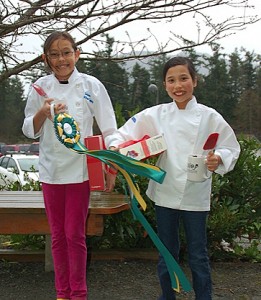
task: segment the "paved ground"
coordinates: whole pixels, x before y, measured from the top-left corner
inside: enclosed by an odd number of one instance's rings
[[[89,290],[89,300],[156,300],[160,292],[156,270],[156,260],[139,260],[98,260],[92,261],[87,273]],[[0,264],[0,300],[16,300],[20,299],[33,300],[51,300],[55,299],[55,293],[53,284],[54,280],[54,274],[44,272],[44,263],[8,263],[3,260]],[[261,265],[243,262],[223,263],[212,263],[212,269],[214,288],[214,293],[213,300],[261,300]],[[190,299],[194,299],[193,293],[187,294],[182,293],[178,298],[179,300]],[[188,276],[189,278],[189,272],[186,266],[182,266]]]

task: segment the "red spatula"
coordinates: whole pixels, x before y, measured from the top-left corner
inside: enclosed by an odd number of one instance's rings
[[[219,135],[219,133],[213,133],[209,135],[203,147],[204,150],[211,150],[215,148]]]
[[[46,93],[42,88],[41,86],[40,88],[40,86],[36,84],[32,84],[32,86],[40,96],[42,96],[48,98],[47,94]]]

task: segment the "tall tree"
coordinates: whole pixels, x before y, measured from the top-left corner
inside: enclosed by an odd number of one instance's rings
[[[260,80],[260,57],[243,49],[242,48],[242,52],[245,52],[245,56],[241,63],[241,92],[238,103],[236,109],[236,114],[235,127],[237,132],[243,132],[247,134],[254,135],[259,138],[261,138],[261,124],[260,120],[261,116],[261,103]]]
[[[22,139],[23,135],[21,129],[23,122],[24,111],[25,103],[23,93],[23,88],[21,80],[16,76],[0,84],[0,103],[1,107],[0,118],[0,129],[1,127],[0,136],[1,141],[5,141],[7,143],[13,143],[18,141]]]
[[[202,76],[204,81],[203,82],[201,94],[201,102],[215,109],[222,114],[225,119],[230,122],[233,117],[233,111],[236,104],[232,102],[231,95],[231,88],[229,82],[229,76],[226,61],[226,57],[220,53],[219,47],[214,51],[213,56],[209,57],[205,56],[206,63],[206,67],[208,71],[208,74]]]
[[[150,69],[151,79],[151,83],[156,85],[157,89],[158,102],[161,103],[169,102],[171,100],[170,99],[165,90],[165,88],[163,84],[164,79],[163,76],[163,67],[164,65],[170,57],[167,56],[169,55],[163,54],[159,56],[151,59],[151,62],[149,63]],[[150,96],[155,98],[155,94]]]
[[[114,60],[121,60],[124,53],[129,53],[128,58],[157,55],[171,53],[199,45],[207,44],[220,39],[238,29],[242,29],[247,24],[255,23],[259,20],[259,16],[245,15],[242,19],[242,7],[249,10],[255,8],[248,4],[250,0],[210,0],[206,1],[200,0],[164,0],[135,0],[114,1],[106,0],[65,0],[61,1],[53,0],[17,0],[13,1],[7,0],[2,0],[0,8],[0,52],[2,72],[0,76],[0,82],[13,75],[21,73],[41,61],[40,55],[32,47],[30,51],[24,51],[23,44],[35,40],[42,42],[52,30],[66,30],[76,36],[78,46],[87,44],[96,45],[99,50],[107,37],[103,34],[112,34],[114,30],[125,25],[138,24],[142,27],[145,21],[153,23],[172,22],[183,16],[191,15],[191,19],[197,22],[198,35],[192,40],[185,36],[181,36],[172,25],[169,31],[164,33],[170,38],[164,45],[157,40],[157,36],[149,28],[146,35],[138,39],[127,31],[125,37],[115,39]],[[208,15],[220,7],[225,9],[233,7],[233,17],[226,18],[221,15],[216,21]],[[98,49],[95,53],[88,51],[83,52],[83,57],[97,60],[105,58],[99,56],[100,52]],[[147,42],[152,40],[159,45],[153,53],[148,53]]]
[[[257,62],[256,71],[256,91],[258,95],[261,101],[261,63],[260,65],[261,59],[261,55],[257,55],[256,58]]]
[[[128,75],[126,70],[124,66],[124,62],[116,62],[112,59],[114,39],[106,35],[106,46],[105,50],[101,51],[97,55],[104,60],[91,60],[85,63],[82,62],[82,66],[85,66],[85,71],[82,67],[78,70],[84,71],[100,79],[105,86],[111,98],[113,104],[118,103],[125,105],[129,102],[128,81]]]
[[[255,54],[248,51],[244,49],[242,49],[242,52],[245,52],[245,56],[241,63],[241,67],[242,71],[241,70],[242,84],[242,91],[248,90],[251,89],[255,89],[256,85],[256,77],[255,58]]]
[[[241,58],[238,49],[235,49],[235,51],[229,55],[228,68],[229,68],[228,72],[229,76],[229,82],[231,90],[231,101],[236,104],[239,102],[239,99],[243,89],[242,82],[242,77]]]
[[[236,118],[234,124],[235,129],[237,133],[242,133],[257,137],[257,138],[261,139],[261,124],[260,120],[261,116],[261,98],[252,90],[247,90],[242,93],[240,100],[236,108]]]
[[[133,83],[130,83],[131,97],[131,104],[129,108],[128,106],[128,110],[133,110],[137,107],[139,107],[139,109],[143,109],[147,107],[149,107],[153,105],[154,104],[148,100],[150,100],[148,88],[148,85],[150,81],[150,76],[149,71],[142,67],[137,63],[134,66],[130,75],[130,81]]]

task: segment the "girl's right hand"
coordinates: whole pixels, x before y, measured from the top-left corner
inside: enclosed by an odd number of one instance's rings
[[[41,110],[43,110],[42,111],[48,119],[53,120],[51,109],[51,105],[53,104],[54,100],[53,98],[49,98],[45,100]],[[57,102],[59,103],[55,103],[54,110],[54,114],[57,114],[65,112],[67,109],[67,105],[65,103],[61,103]]]
[[[54,100],[51,98],[47,98],[46,100],[45,98],[43,105],[40,110],[36,113],[33,119],[34,133],[37,134],[40,130],[47,118],[51,120],[52,122],[51,109],[50,111],[51,103]]]
[[[51,104],[53,101],[53,99],[51,98],[47,98],[49,99],[45,99],[44,103],[41,109],[41,111],[48,119],[52,120],[51,113]]]

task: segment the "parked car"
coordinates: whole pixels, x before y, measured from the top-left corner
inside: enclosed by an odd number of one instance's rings
[[[8,153],[18,153],[19,151],[19,146],[15,144],[8,144],[1,146],[1,151],[2,155],[6,155]]]
[[[32,144],[18,144],[18,151],[20,154],[24,153],[28,153],[29,149],[31,145]]]
[[[27,153],[33,155],[33,154],[35,155],[39,155],[39,142],[33,142],[30,146]]]
[[[7,144],[3,143],[5,142],[0,142],[0,157],[3,156],[2,151],[2,147]]]
[[[0,186],[3,187],[4,187],[10,184],[11,183],[13,183],[17,181],[19,182],[19,178],[18,178],[17,174],[15,174],[2,167],[0,167]],[[1,191],[1,187],[0,189]]]
[[[39,179],[39,167],[38,169],[39,157],[36,155],[12,154],[8,154],[6,155],[1,157],[0,160],[0,166],[8,171],[8,173],[17,175],[16,176],[16,181],[18,180],[21,184],[22,185],[26,184],[29,180],[38,181]]]

